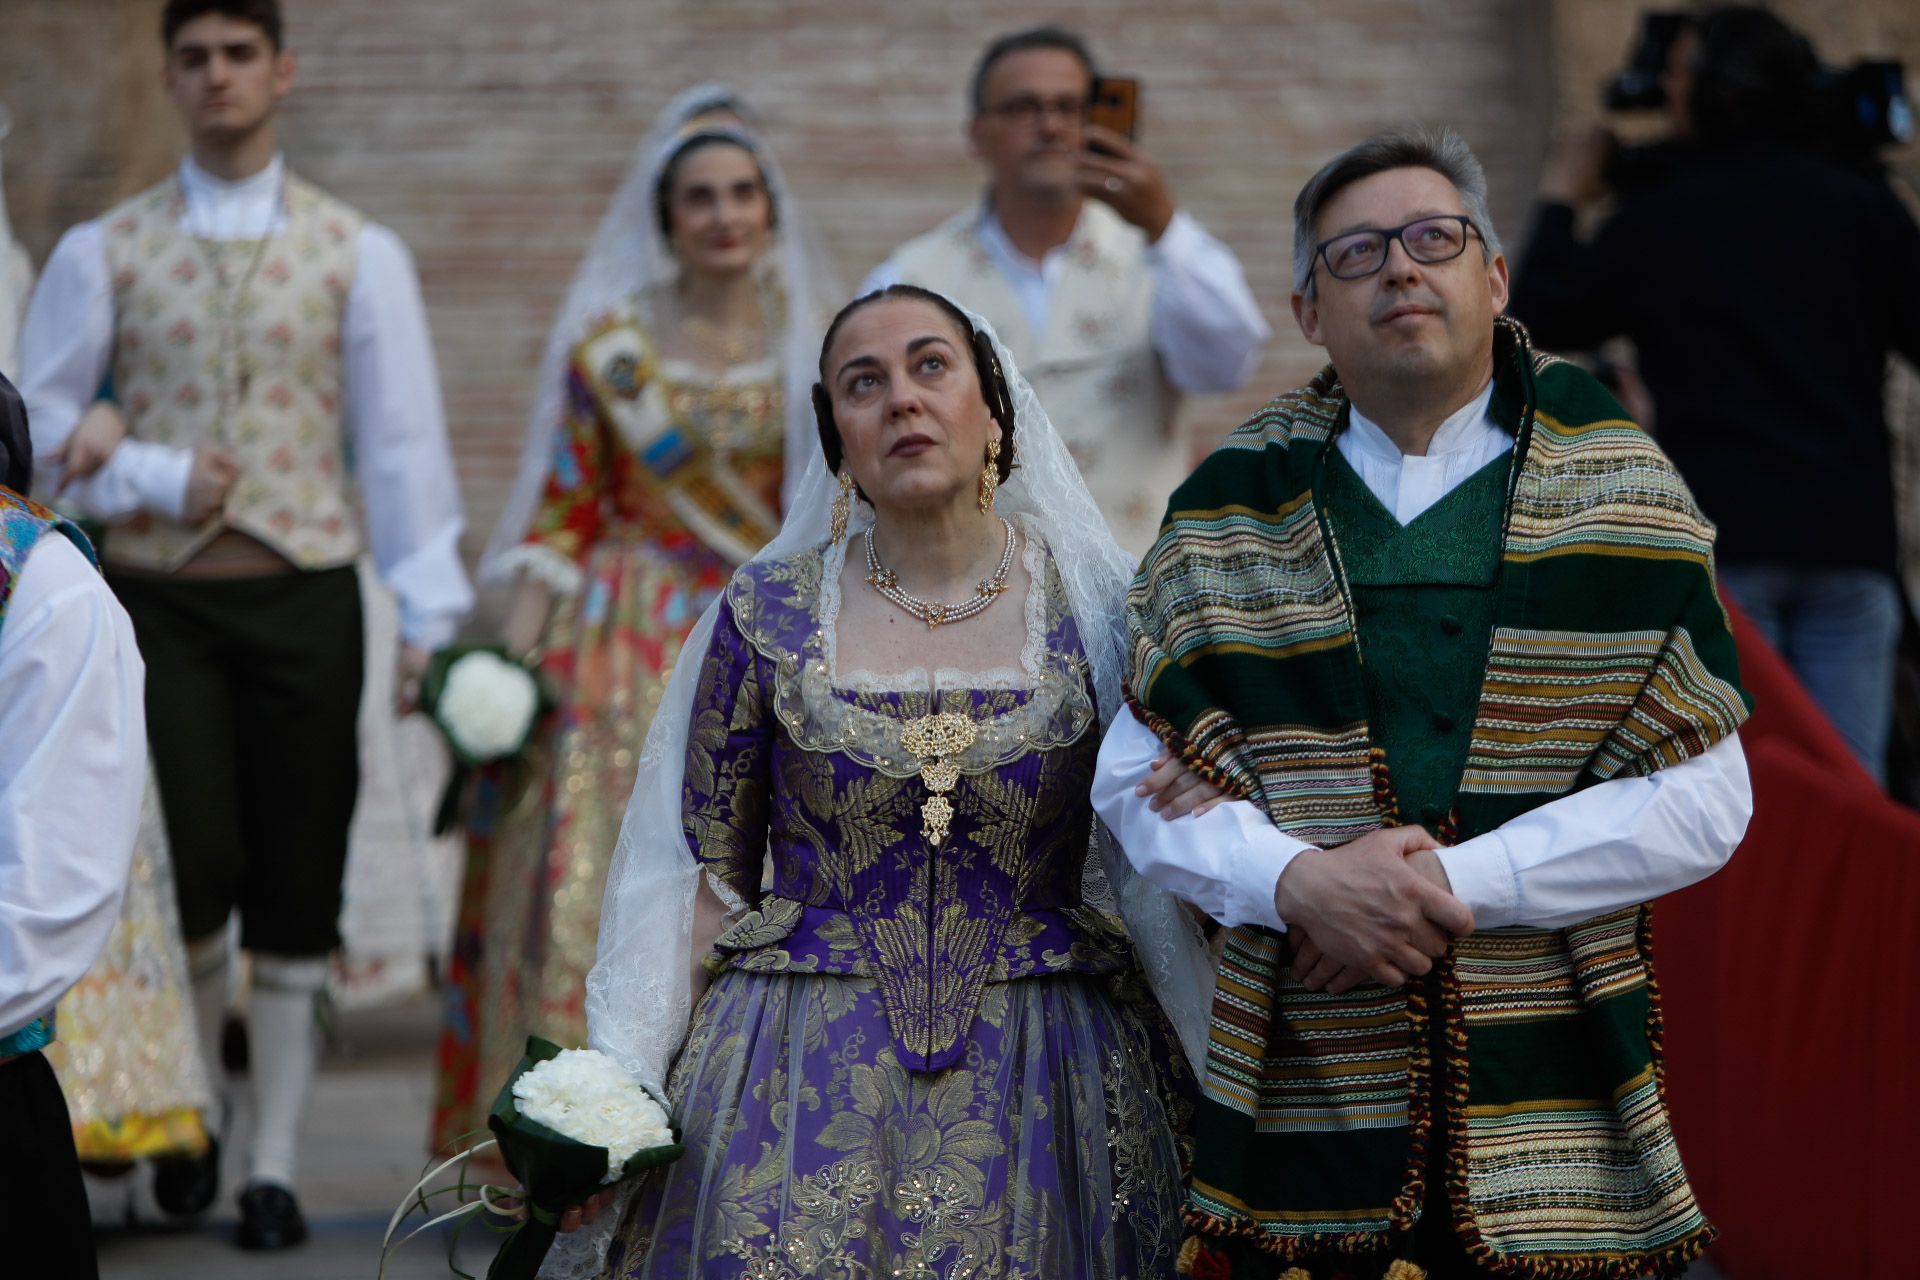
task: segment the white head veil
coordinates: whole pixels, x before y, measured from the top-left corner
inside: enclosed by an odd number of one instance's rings
[[[715,626],[718,604],[706,610],[688,638],[652,722],[609,874],[601,920],[596,963],[586,979],[589,1044],[614,1058],[630,1074],[660,1091],[690,1024],[691,931],[699,870],[682,831],[682,799],[687,741],[695,689]],[[1013,359],[983,318],[967,313],[976,330],[988,333],[1004,372],[1014,411],[1017,468],[998,491],[995,512],[1018,515],[1045,540],[1066,590],[1092,672],[1102,731],[1122,709],[1120,688],[1127,655],[1122,608],[1135,563],[1114,541],[1065,446]],[[1156,995],[1197,1070],[1206,1050],[1213,966],[1200,933],[1179,903],[1135,874],[1104,825],[1096,821],[1087,892],[1091,899],[1122,917]],[[836,481],[815,449],[778,535],[754,560],[782,558],[827,542]],[[563,1277],[594,1275],[618,1214],[606,1213],[597,1226],[563,1238],[542,1274]]]
[[[593,322],[648,289],[673,281],[679,269],[658,224],[655,195],[660,173],[696,121],[699,132],[737,138],[754,153],[768,186],[778,223],[763,263],[773,271],[787,299],[783,331],[767,335],[781,355],[785,401],[787,470],[782,493],[783,505],[790,505],[803,471],[799,460],[818,452],[809,396],[824,319],[842,295],[764,141],[754,132],[750,112],[740,95],[724,84],[709,82],[681,92],[656,118],[577,268],[550,333],[542,360],[515,484],[479,563],[481,581],[501,583],[511,580],[518,566],[508,554],[524,540],[539,506],[563,422],[569,361]]]

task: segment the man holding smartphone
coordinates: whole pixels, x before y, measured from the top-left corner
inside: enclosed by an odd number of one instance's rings
[[[1234,391],[1252,375],[1260,346],[1271,336],[1233,253],[1177,207],[1158,166],[1121,131],[1088,120],[1098,78],[1090,52],[1077,34],[1045,26],[1001,36],[988,45],[972,76],[969,140],[990,173],[986,198],[900,248],[867,278],[863,294],[901,281],[935,289],[988,318],[1009,347],[1062,432],[1117,539],[1133,553],[1144,550],[1156,533],[1167,495],[1188,469],[1174,426],[1180,394]]]

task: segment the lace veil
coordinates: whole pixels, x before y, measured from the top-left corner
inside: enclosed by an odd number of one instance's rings
[[[595,965],[586,979],[590,1045],[616,1059],[629,1074],[661,1090],[690,1023],[691,929],[699,870],[686,845],[681,823],[685,755],[695,687],[712,635],[718,606],[707,609],[687,640],[649,731],[607,882]],[[1126,651],[1122,608],[1135,563],[1115,542],[1059,435],[1008,351],[983,319],[969,314],[975,327],[991,336],[1012,393],[1018,466],[998,494],[996,510],[1021,514],[1049,545],[1089,656],[1102,730],[1124,709],[1120,691]],[[1096,821],[1086,889],[1092,903],[1121,915],[1156,994],[1196,1067],[1204,1058],[1214,968],[1198,929],[1175,899],[1138,877],[1103,824]],[[836,484],[815,449],[779,534],[755,559],[783,557],[826,542]],[[543,1275],[592,1276],[618,1213],[608,1212],[591,1228],[564,1238]]]
[[[782,494],[783,505],[790,505],[802,472],[796,461],[818,452],[809,399],[819,336],[842,295],[774,159],[753,126],[749,108],[738,93],[722,83],[703,83],[678,94],[651,125],[569,285],[543,354],[515,483],[479,563],[480,580],[504,585],[520,567],[508,553],[524,541],[539,506],[563,423],[567,374],[572,353],[596,320],[645,290],[673,281],[679,269],[655,217],[655,191],[659,174],[690,129],[736,137],[755,154],[772,194],[778,224],[762,264],[782,287],[786,302],[783,332],[768,335],[781,354],[788,466]]]

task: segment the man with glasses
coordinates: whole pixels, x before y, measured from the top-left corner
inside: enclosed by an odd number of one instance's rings
[[[1310,179],[1295,203],[1295,318],[1332,362],[1312,383],[1265,406],[1180,486],[1129,597],[1135,718],[1117,719],[1103,744],[1092,798],[1141,873],[1225,925],[1189,1208],[1191,1275],[1428,1277],[1670,1274],[1711,1240],[1674,1146],[1660,1086],[1659,1021],[1644,903],[1710,874],[1732,853],[1752,810],[1738,728],[1748,710],[1711,567],[1712,533],[1671,464],[1591,377],[1531,350],[1525,330],[1501,317],[1509,280],[1477,159],[1451,131],[1380,135],[1342,154]],[[1163,748],[1192,765],[1174,784],[1133,785]],[[1183,821],[1162,821],[1217,794],[1197,773],[1232,797]]]
[[[933,289],[985,316],[1008,345],[1064,436],[1119,542],[1137,554],[1152,540],[1167,493],[1186,471],[1186,456],[1174,428],[1180,393],[1233,391],[1250,377],[1269,332],[1234,254],[1176,206],[1158,167],[1129,138],[1086,121],[1096,69],[1084,42],[1071,32],[1045,26],[1002,36],[988,46],[972,76],[969,140],[991,175],[986,198],[901,248],[866,279],[862,294],[902,281]]]

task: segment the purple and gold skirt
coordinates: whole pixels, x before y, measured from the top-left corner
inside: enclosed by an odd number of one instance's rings
[[[869,977],[753,973],[728,969],[706,993],[668,1087],[688,1150],[682,1161],[655,1172],[630,1200],[610,1253],[608,1275],[642,1280],[797,1280],[801,1277],[922,1280],[1119,1280],[1172,1276],[1181,1234],[1183,1151],[1192,1095],[1191,1076],[1152,1001],[1117,997],[1115,980],[1066,973],[988,985],[961,1062],[933,1075],[900,1067],[876,985]]]

